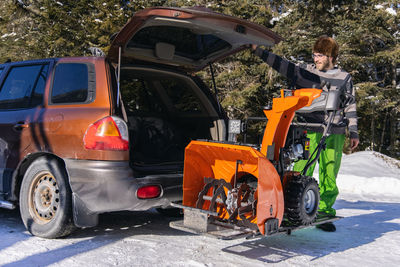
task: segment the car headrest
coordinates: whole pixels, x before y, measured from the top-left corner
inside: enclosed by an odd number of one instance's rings
[[[167,43],[160,42],[156,44],[155,49],[155,54],[159,59],[170,60],[173,58],[175,51],[175,46]]]

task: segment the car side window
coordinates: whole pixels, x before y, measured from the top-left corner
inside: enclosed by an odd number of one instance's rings
[[[56,66],[54,77],[52,90],[51,95],[51,103],[56,104],[64,104],[83,103],[87,103],[92,101],[94,97],[95,84],[94,71],[94,67],[92,64],[74,63],[61,63]]]
[[[142,78],[136,77],[134,73],[128,70],[122,70],[121,75],[125,78],[121,80],[120,89],[121,87],[121,94],[127,107],[127,113],[140,112],[144,112],[156,114],[161,114],[166,113],[164,109],[159,96],[155,91],[150,84],[150,82]]]
[[[49,65],[44,65],[41,70],[37,79],[36,85],[31,96],[31,100],[30,105],[32,107],[39,106],[37,105],[43,104],[43,99],[45,87],[47,79]]]
[[[45,83],[47,76],[48,64],[41,65],[16,66],[11,68],[0,90],[0,109],[10,109],[27,108],[42,103],[43,94]],[[37,92],[42,92],[41,95],[36,97],[34,102],[31,102],[31,96]]]
[[[168,79],[162,79],[160,81],[166,93],[170,99],[175,109],[180,112],[189,113],[201,113],[202,111],[198,98],[190,88],[186,86],[186,84],[176,80]]]

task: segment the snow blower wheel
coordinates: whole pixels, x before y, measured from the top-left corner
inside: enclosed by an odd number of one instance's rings
[[[285,203],[285,214],[290,224],[295,225],[308,225],[314,222],[316,218],[318,209],[319,201],[319,189],[317,181],[313,178],[308,176],[300,176],[300,177],[291,179],[287,183],[285,187],[284,193]]]

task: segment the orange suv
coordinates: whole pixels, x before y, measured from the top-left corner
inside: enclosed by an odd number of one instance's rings
[[[0,207],[12,209],[19,205],[22,219],[27,229],[34,235],[50,238],[68,235],[76,227],[89,227],[97,225],[99,213],[124,210],[144,210],[155,207],[164,209],[172,202],[182,201],[182,180],[184,148],[192,139],[205,139],[222,141],[226,139],[226,120],[217,101],[205,84],[193,73],[233,53],[247,48],[249,44],[271,45],[281,39],[263,26],[203,9],[151,8],[137,13],[113,39],[109,53],[106,57],[89,57],[57,58],[0,64]]]

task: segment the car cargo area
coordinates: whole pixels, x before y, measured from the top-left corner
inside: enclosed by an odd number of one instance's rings
[[[218,114],[218,108],[209,91],[200,81],[195,81],[186,75],[174,72],[159,70],[152,70],[141,67],[125,66],[121,70],[121,78],[120,87],[123,103],[127,117],[129,131],[130,149],[130,160],[131,166],[135,171],[147,173],[174,172],[183,171],[184,149],[191,140],[201,139],[216,140],[223,140],[225,131],[224,122]]]

